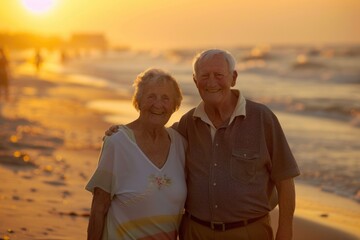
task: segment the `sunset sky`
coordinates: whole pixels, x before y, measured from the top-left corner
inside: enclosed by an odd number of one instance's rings
[[[214,47],[266,44],[298,44],[309,43],[313,44],[336,43],[360,43],[360,0],[220,0],[74,0],[26,0],[8,0],[0,0],[0,31],[11,32],[27,31],[43,34],[54,34],[66,38],[75,32],[104,33],[113,46],[122,44],[138,48],[158,48],[195,47],[199,46]],[[42,11],[35,2],[54,3]]]

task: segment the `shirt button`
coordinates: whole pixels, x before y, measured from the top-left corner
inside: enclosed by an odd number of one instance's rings
[[[214,205],[214,208],[218,208],[218,205]]]
[[[219,144],[218,143],[214,144],[216,145],[217,148]]]
[[[217,165],[217,163],[214,163],[215,168]]]
[[[216,186],[217,185],[215,181],[213,184],[213,186]]]

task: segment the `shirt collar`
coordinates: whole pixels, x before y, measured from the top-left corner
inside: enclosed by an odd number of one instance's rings
[[[235,89],[232,89],[232,90],[238,97],[237,103],[235,107],[234,111],[230,118],[229,124],[238,116],[242,116],[246,117],[246,101],[244,97],[239,90]],[[210,125],[213,125],[205,111],[204,107],[204,103],[202,100],[199,105],[196,107],[194,112],[193,117],[197,117],[199,118],[206,123]]]

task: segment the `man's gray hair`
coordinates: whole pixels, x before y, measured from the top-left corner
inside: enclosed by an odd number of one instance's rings
[[[193,74],[195,74],[199,64],[202,60],[206,60],[211,58],[215,55],[221,54],[224,57],[228,64],[230,74],[231,73],[235,70],[236,62],[236,60],[235,59],[231,53],[225,50],[217,49],[210,49],[201,52],[194,57],[193,62]]]

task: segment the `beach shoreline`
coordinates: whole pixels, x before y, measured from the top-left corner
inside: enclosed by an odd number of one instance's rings
[[[128,97],[107,89],[62,81],[60,77],[50,78],[46,75],[24,74],[14,74],[10,91],[11,98],[9,102],[1,103],[0,128],[1,145],[0,166],[0,231],[0,239],[69,239],[86,239],[86,231],[91,201],[91,194],[84,189],[85,184],[95,169],[97,162],[104,130],[111,125],[103,119],[103,113],[87,107],[87,103],[94,100],[125,100],[132,106]],[[294,240],[311,239],[360,239],[360,225],[358,221],[360,215],[358,203],[320,190],[300,183],[296,183],[297,193],[297,208],[295,213],[294,230]],[[272,214],[274,227],[276,227],[277,209]]]

